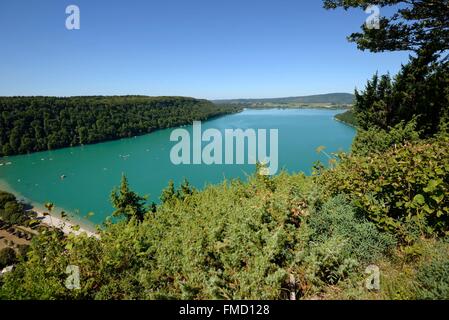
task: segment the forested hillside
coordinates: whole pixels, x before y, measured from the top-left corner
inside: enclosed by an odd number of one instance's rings
[[[238,107],[217,106],[207,101],[181,97],[111,96],[112,97],[94,96],[90,97],[73,97],[67,98],[45,97],[0,97],[0,156],[19,154],[99,142],[149,133],[157,129],[166,128],[190,123],[194,120],[205,120],[215,116],[238,111]]]
[[[357,126],[357,121],[355,117],[354,113],[352,110],[348,110],[344,112],[336,115],[335,114],[335,119],[336,119],[345,123],[352,126]]]

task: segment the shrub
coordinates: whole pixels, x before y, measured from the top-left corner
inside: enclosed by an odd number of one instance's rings
[[[4,208],[5,209],[0,209],[0,218],[5,221],[12,224],[23,224],[27,219],[26,213],[25,213],[23,205],[19,203],[16,201],[10,201],[5,203]]]
[[[391,147],[397,145],[402,145],[407,142],[417,141],[419,138],[419,132],[416,131],[416,119],[415,119],[408,123],[402,122],[389,130],[388,131],[377,127],[371,127],[367,130],[359,129],[352,145],[352,151],[354,155],[366,156],[372,153],[382,153]]]
[[[8,266],[14,264],[17,260],[15,251],[11,248],[7,247],[0,250],[0,269],[1,269]]]
[[[429,261],[420,266],[419,270],[416,277],[417,285],[417,299],[444,300],[449,299],[449,257],[447,253],[435,256]]]
[[[358,267],[358,261],[348,255],[346,247],[348,240],[337,236],[335,236],[323,242],[315,243],[311,246],[308,256],[305,257],[304,262],[306,265],[306,275],[309,281],[318,286],[325,284],[335,284],[346,277]]]
[[[18,255],[22,257],[26,257],[27,252],[30,250],[30,246],[26,244],[20,244],[22,245],[18,245],[17,250],[18,248]]]
[[[396,246],[396,241],[392,235],[380,232],[373,223],[367,221],[365,218],[357,216],[355,208],[349,204],[347,200],[342,196],[338,196],[325,203],[321,210],[311,215],[307,222],[309,226],[313,231],[310,237],[310,241],[317,243],[324,242],[331,238],[338,237],[345,240],[345,244],[343,247],[345,254],[354,258],[359,262],[368,263],[372,263],[380,257],[389,253]]]
[[[367,221],[363,218],[357,216],[355,210],[342,195],[328,201],[320,208],[311,212],[307,222],[309,238],[305,248],[306,253],[303,261],[306,265],[306,274],[309,281],[316,285],[327,284],[335,284],[360,268],[375,262],[384,255],[389,254],[395,246],[396,241],[391,235],[380,232],[373,223]]]
[[[375,222],[381,229],[399,232],[403,237],[407,237],[403,227],[406,222],[412,222],[420,227],[423,232],[430,234],[434,233],[443,234],[449,232],[449,153],[448,148],[449,138],[440,138],[442,139],[424,141],[392,148],[383,154],[376,154],[369,156],[353,156],[341,155],[341,162],[336,168],[326,171],[320,176],[316,178],[322,183],[330,195],[343,193],[348,195],[353,201],[354,205],[360,209],[370,220]]]
[[[16,197],[13,195],[9,193],[2,191],[0,191],[0,209],[4,209],[6,203],[10,202],[14,202],[16,201]]]

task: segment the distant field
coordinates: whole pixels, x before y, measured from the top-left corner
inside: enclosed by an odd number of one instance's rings
[[[293,107],[327,107],[332,106],[332,107],[349,105],[353,104],[355,97],[353,94],[345,93],[332,93],[326,94],[305,96],[259,99],[241,99],[219,100],[212,101],[217,104],[236,104],[261,107],[272,107],[276,106]]]
[[[348,109],[352,107],[352,105],[340,104],[318,103],[285,103],[267,102],[265,103],[238,103],[238,105],[243,106],[247,108],[261,108],[259,109],[268,108],[284,108],[288,109],[288,108],[292,109],[303,108],[315,108],[338,109]]]

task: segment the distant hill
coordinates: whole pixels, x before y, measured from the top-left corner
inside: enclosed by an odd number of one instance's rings
[[[344,93],[331,93],[329,94],[325,94],[305,96],[288,97],[278,98],[256,99],[239,99],[217,100],[213,100],[214,103],[219,104],[296,104],[329,104],[344,105],[348,105],[352,104],[355,98],[354,94]]]

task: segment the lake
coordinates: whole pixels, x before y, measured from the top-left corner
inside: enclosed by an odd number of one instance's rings
[[[113,187],[119,185],[122,173],[126,174],[131,188],[142,195],[149,195],[149,200],[157,202],[162,189],[166,187],[171,178],[178,184],[186,177],[196,188],[203,188],[206,184],[217,183],[226,178],[244,178],[255,170],[255,165],[173,165],[170,160],[170,150],[177,142],[170,142],[170,135],[173,129],[164,129],[144,136],[85,146],[75,147],[18,156],[0,158],[0,189],[14,192],[18,197],[40,208],[47,202],[53,202],[59,210],[64,210],[74,215],[76,220],[86,223],[82,218],[92,211],[95,215],[90,218],[91,223],[99,224],[113,211],[108,198]],[[316,152],[316,147],[325,146],[327,152],[348,151],[355,133],[353,128],[334,120],[334,115],[343,110],[304,109],[276,109],[258,110],[250,109],[240,113],[217,118],[202,123],[202,129],[215,128],[222,132],[226,129],[278,129],[279,139],[279,169],[284,169],[290,172],[303,172],[310,174],[313,163],[319,159],[325,164],[329,161],[325,154]],[[191,125],[184,128],[192,132]]]

